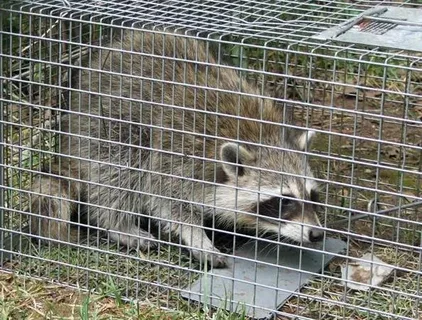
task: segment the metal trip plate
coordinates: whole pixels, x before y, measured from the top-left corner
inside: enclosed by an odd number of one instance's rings
[[[311,38],[322,40],[332,40],[349,43],[408,50],[418,51],[422,51],[422,9],[414,8],[388,7],[386,6],[378,6],[365,11],[354,18],[344,23],[326,30],[319,34]]]
[[[210,304],[217,308],[223,308],[233,312],[244,313],[253,318],[263,318],[280,308],[289,297],[315,276],[306,272],[318,273],[335,257],[329,253],[342,253],[346,248],[346,243],[337,239],[327,238],[324,245],[318,248],[314,247],[312,251],[305,247],[301,249],[279,245],[279,258],[277,263],[277,245],[271,246],[266,243],[258,243],[258,249],[254,243],[247,244],[237,250],[235,258],[229,259],[229,264],[227,268],[213,270],[209,271],[182,293],[184,298]],[[258,262],[245,260],[244,258],[254,260]],[[275,264],[272,266],[264,263]]]

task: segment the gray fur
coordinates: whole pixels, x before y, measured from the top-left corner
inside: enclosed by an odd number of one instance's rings
[[[136,220],[139,213],[160,219],[159,227],[162,231],[181,236],[184,244],[190,247],[195,258],[200,258],[203,250],[211,256],[214,266],[225,266],[225,261],[201,228],[204,216],[215,217],[219,222],[229,225],[235,223],[251,228],[259,227],[262,233],[280,234],[286,238],[293,227],[295,235],[290,238],[297,240],[302,226],[283,223],[233,211],[238,210],[249,212],[256,206],[259,190],[261,201],[287,192],[295,198],[310,200],[310,189],[315,186],[301,178],[280,174],[289,173],[313,178],[304,154],[255,146],[254,143],[296,150],[302,149],[307,144],[302,135],[292,131],[282,137],[282,128],[278,124],[283,122],[283,110],[274,106],[271,100],[252,97],[261,93],[257,87],[241,79],[233,69],[213,65],[217,63],[204,42],[179,36],[139,31],[125,31],[120,40],[113,40],[109,46],[115,51],[105,48],[89,53],[90,64],[84,64],[74,85],[69,111],[61,117],[59,158],[48,171],[74,180],[53,178],[42,174],[33,185],[31,212],[65,220],[61,222],[32,217],[31,231],[55,239],[76,241],[77,235],[67,222],[78,210],[77,201],[86,201],[86,209],[80,210],[92,225],[107,231],[110,239],[131,247],[146,249],[154,240],[152,235],[137,226]],[[306,233],[319,223],[312,208],[304,206],[285,215],[286,220],[305,222],[311,226],[304,226],[304,241],[311,241]],[[263,172],[247,166],[261,167],[275,172]],[[50,202],[48,194],[65,200]],[[258,119],[274,123],[260,126]],[[238,95],[239,90],[251,96]],[[190,64],[177,59],[189,59]],[[243,141],[239,146],[233,139]],[[222,186],[212,185],[217,180]],[[244,119],[234,119],[237,114]]]

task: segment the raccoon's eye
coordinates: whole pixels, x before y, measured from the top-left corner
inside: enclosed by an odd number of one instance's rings
[[[287,206],[293,203],[292,195],[282,195],[282,197],[281,202],[282,206]],[[289,198],[286,198],[287,197]]]
[[[317,191],[313,190],[312,189],[310,196],[311,201],[314,202],[319,203],[320,201],[319,197],[319,193]]]

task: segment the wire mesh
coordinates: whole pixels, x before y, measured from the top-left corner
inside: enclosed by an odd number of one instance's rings
[[[1,178],[0,262],[3,269],[99,292],[115,288],[123,298],[152,302],[158,306],[194,312],[202,307],[180,298],[180,292],[206,272],[197,255],[218,248],[224,257],[231,257],[244,242],[262,239],[257,224],[261,199],[287,188],[283,199],[301,203],[302,231],[312,224],[303,208],[315,201],[303,196],[303,178],[317,181],[321,207],[319,219],[325,234],[346,241],[348,249],[281,306],[280,314],[297,318],[358,319],[415,319],[421,317],[421,226],[422,136],[421,53],[318,40],[311,37],[378,4],[421,8],[420,4],[407,1],[7,1],[1,4],[0,78]],[[350,266],[366,252],[394,269],[385,282],[372,286],[370,291],[354,290],[341,280],[341,267]],[[73,210],[71,228],[63,227],[61,239],[54,239],[52,229],[67,217],[47,217],[38,225],[37,212],[51,212],[59,206],[63,212],[68,204]],[[313,129],[316,133],[311,145],[303,150],[289,151],[300,128]],[[249,150],[257,150],[258,161],[248,163],[248,154],[237,148],[231,158],[218,150],[224,142],[248,145]],[[224,163],[230,168],[241,159],[241,166],[236,167],[232,187],[222,188],[231,178],[220,174]],[[203,225],[207,235],[189,239],[186,235],[195,224]],[[234,228],[217,229],[216,217],[235,220]],[[48,199],[44,207],[29,205],[38,194]],[[271,102],[277,105],[274,118],[263,112]],[[281,136],[264,139],[275,125]],[[144,250],[126,246],[135,237]],[[279,230],[287,223],[294,224],[288,216],[282,224],[276,216]],[[145,246],[150,233],[154,235],[154,247]],[[75,242],[68,241],[72,229],[79,233]],[[305,249],[301,244],[287,241],[283,245]],[[278,243],[279,234],[264,241]],[[273,122],[280,115],[283,119],[277,127]],[[256,115],[244,111],[255,106]],[[200,247],[207,238],[213,245]],[[131,222],[115,220],[118,215]],[[102,212],[102,219],[90,218]],[[41,172],[45,180],[37,184]],[[309,162],[312,173],[302,161]],[[247,117],[255,119],[253,126]]]

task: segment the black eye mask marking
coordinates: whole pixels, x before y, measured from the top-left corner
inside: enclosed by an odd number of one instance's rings
[[[318,210],[320,207],[320,201],[319,194],[316,190],[312,190],[310,196],[312,202],[315,202],[311,204],[313,206],[314,210]]]
[[[252,208],[252,212],[257,213],[260,215],[265,216],[276,218],[281,218],[288,219],[290,214],[288,213],[292,211],[287,209],[294,205],[295,200],[294,200],[292,195],[284,195],[291,198],[286,198],[282,196],[280,197],[273,197],[267,200],[263,201],[256,205]],[[279,213],[281,208],[281,214]]]

